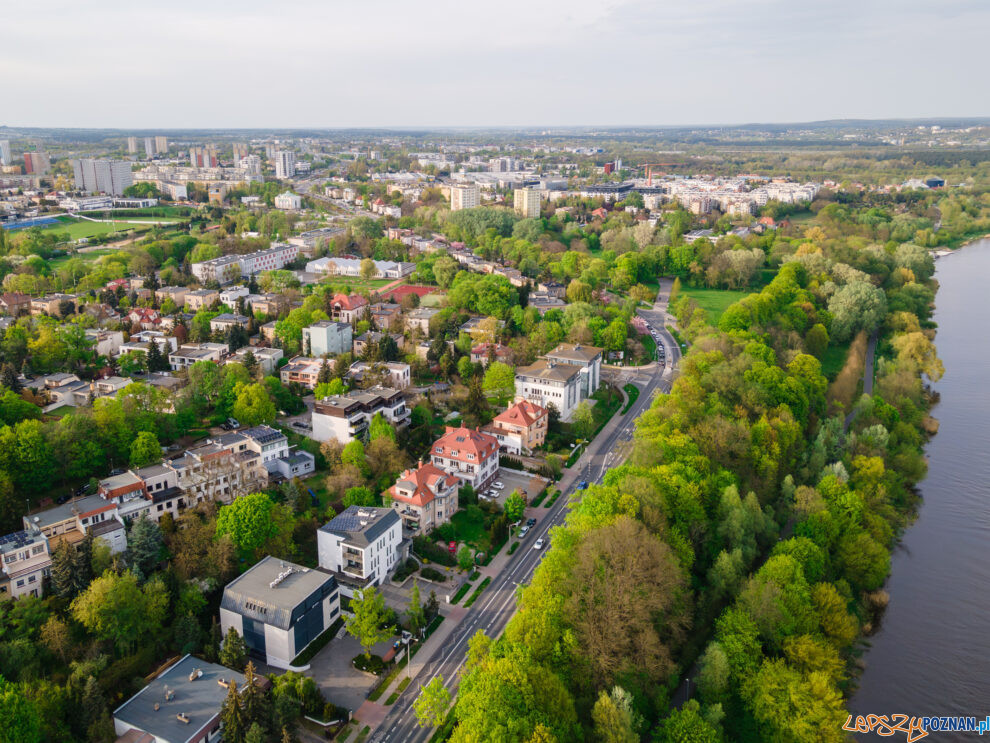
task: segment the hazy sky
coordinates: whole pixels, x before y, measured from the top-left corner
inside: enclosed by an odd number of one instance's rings
[[[339,127],[362,126],[645,125],[804,121],[817,119],[988,115],[990,92],[985,37],[990,28],[990,3],[980,0],[841,0],[809,3],[798,0],[513,0],[481,3],[471,0],[173,0],[163,3],[116,0],[6,2],[0,13],[0,125],[147,128],[194,127]]]

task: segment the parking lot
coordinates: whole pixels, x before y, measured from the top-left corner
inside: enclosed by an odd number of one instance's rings
[[[504,483],[504,488],[497,491],[496,502],[502,504],[507,496],[515,490],[519,490],[528,500],[532,500],[546,485],[548,481],[544,478],[528,473],[514,470],[500,469],[495,481]],[[482,497],[486,494],[482,493],[478,497]]]

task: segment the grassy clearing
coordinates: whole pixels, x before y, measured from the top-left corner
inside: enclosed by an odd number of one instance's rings
[[[396,281],[395,279],[363,279],[359,277],[347,277],[335,276],[324,281],[323,284],[330,286],[341,292],[347,293],[349,287],[350,291],[362,289],[376,290],[381,288]]]
[[[844,365],[849,349],[849,343],[837,346],[828,346],[821,360],[823,375],[830,381],[834,381]]]
[[[750,293],[749,291],[743,291],[682,287],[680,295],[692,298],[708,314],[709,320],[713,325],[717,325],[719,318],[729,306]]]
[[[127,224],[120,222],[112,223],[92,222],[59,217],[57,223],[40,228],[46,232],[67,233],[70,240],[78,240],[84,238],[88,238],[113,232],[126,232],[132,230],[139,232],[149,230],[154,225],[148,224]]]

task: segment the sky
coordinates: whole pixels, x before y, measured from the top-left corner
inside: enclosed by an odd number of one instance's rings
[[[164,4],[118,0],[7,2],[0,12],[0,125],[155,129],[184,128],[705,125],[854,118],[900,118],[989,115],[990,81],[984,36],[990,27],[990,4],[984,0],[835,0],[811,3],[777,0],[459,0],[174,0]]]

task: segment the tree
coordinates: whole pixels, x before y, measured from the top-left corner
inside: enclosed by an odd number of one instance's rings
[[[343,500],[344,507],[357,506],[374,506],[378,503],[375,495],[369,488],[362,486],[347,488]]]
[[[255,426],[265,423],[270,423],[275,420],[277,409],[265,386],[259,383],[239,386],[232,411],[235,418],[240,422],[248,426]]]
[[[243,639],[234,627],[230,627],[224,639],[219,655],[219,660],[222,665],[240,671],[244,669],[247,656],[246,647]]]
[[[370,443],[382,438],[388,438],[395,442],[396,434],[393,425],[385,418],[381,412],[377,412],[370,421],[368,436]]]
[[[585,439],[589,438],[594,431],[594,415],[592,406],[588,400],[582,400],[575,408],[572,414],[572,426],[579,437]]]
[[[244,670],[245,680],[244,690],[241,694],[245,721],[253,729],[256,725],[263,731],[271,729],[273,709],[267,693],[256,682],[254,662],[248,661]]]
[[[421,603],[420,592],[418,581],[414,579],[413,587],[410,592],[409,603],[406,612],[406,618],[409,631],[416,635],[425,625],[425,620],[424,609]]]
[[[352,616],[346,619],[346,629],[363,647],[366,658],[370,660],[371,656],[371,649],[375,644],[385,641],[394,634],[395,628],[387,623],[389,615],[384,602],[384,596],[378,593],[374,587],[369,587],[358,592],[357,596],[351,602]]]
[[[130,452],[130,464],[132,468],[140,468],[148,465],[160,460],[162,455],[161,447],[155,434],[145,431],[140,431],[131,443]]]
[[[259,366],[257,358],[253,351],[249,349],[241,358],[241,362],[252,379],[256,378]]]
[[[887,308],[886,297],[883,290],[865,281],[855,281],[839,288],[829,300],[828,309],[832,316],[831,336],[837,343],[843,343],[853,336],[859,329],[870,333],[879,326],[886,314]]]
[[[6,362],[0,368],[0,385],[15,393],[19,393],[21,389],[21,385],[16,371],[12,363]]]
[[[444,684],[444,680],[442,674],[436,674],[425,687],[421,685],[420,694],[414,703],[414,710],[419,727],[437,727],[443,722],[451,700],[450,693]]]
[[[696,700],[689,700],[680,708],[675,710],[664,720],[659,725],[653,735],[653,740],[657,743],[722,743],[723,737],[721,730],[702,716],[700,706]]]
[[[457,367],[457,372],[462,381],[466,381],[474,375],[475,371],[475,366],[472,362],[469,356],[463,356],[458,360]]]
[[[514,368],[500,361],[491,362],[485,372],[483,384],[483,389],[491,395],[502,396],[511,394],[515,385],[515,373]]]
[[[228,691],[220,710],[220,719],[223,726],[223,739],[232,743],[245,743],[247,728],[242,703],[237,690],[237,683],[235,679],[230,679]]]
[[[325,398],[343,394],[345,390],[342,380],[336,378],[326,382],[317,384],[314,389],[314,395],[317,400],[325,399]]]
[[[72,645],[72,641],[68,624],[57,616],[50,616],[41,629],[41,638],[46,647],[64,663],[67,658],[68,652]]]
[[[129,570],[119,575],[109,570],[92,582],[86,591],[72,601],[71,610],[74,617],[98,638],[112,642],[121,653],[130,652],[141,637],[152,637],[160,630],[168,604],[168,594],[162,581],[156,578],[147,582],[143,587],[139,586],[137,576]]]
[[[157,341],[153,340],[149,343],[146,362],[148,370],[152,372],[159,371],[166,371],[170,368],[168,359],[163,353]]]
[[[526,506],[526,501],[518,490],[514,490],[506,499],[503,506],[503,511],[507,519],[511,523],[517,522],[522,519]]]
[[[164,544],[163,536],[159,525],[148,518],[146,514],[142,514],[139,518],[131,522],[128,531],[128,546],[131,568],[140,579],[149,576],[160,561]]]
[[[471,549],[466,545],[462,545],[456,555],[458,567],[462,570],[468,570],[474,566],[474,557]]]
[[[244,554],[254,554],[260,551],[268,541],[277,535],[278,529],[274,516],[275,504],[266,493],[253,493],[236,499],[229,505],[222,506],[218,514],[216,526],[216,536],[229,535],[237,548]]]
[[[367,463],[364,444],[360,440],[356,439],[347,443],[343,448],[341,455],[341,463],[344,465],[351,465],[358,468],[362,473],[367,471]]]
[[[360,274],[362,279],[368,280],[374,278],[377,272],[377,268],[374,261],[369,258],[365,258],[360,263]]]
[[[41,720],[36,703],[28,699],[23,690],[12,684],[0,676],[0,743],[38,743],[41,739]]]
[[[805,336],[805,350],[816,358],[821,359],[827,348],[829,343],[829,335],[824,325],[820,323],[816,323],[808,331]]]
[[[592,711],[592,718],[594,722],[595,740],[604,743],[638,743],[640,738],[635,729],[636,718],[631,703],[631,698],[627,691],[616,685],[610,694],[602,689]]]

